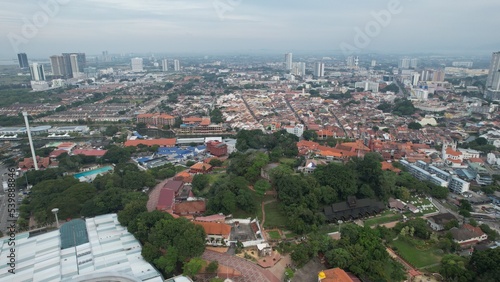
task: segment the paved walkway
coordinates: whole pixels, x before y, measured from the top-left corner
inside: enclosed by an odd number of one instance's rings
[[[241,272],[243,276],[233,278],[233,281],[238,282],[282,282],[268,270],[260,268],[259,266],[244,259],[226,254],[217,253],[206,249],[202,256],[203,259],[211,261],[217,261],[221,264],[235,269]]]

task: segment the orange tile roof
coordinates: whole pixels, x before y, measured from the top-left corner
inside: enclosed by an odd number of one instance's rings
[[[209,164],[203,163],[204,162],[201,162],[197,163],[191,166],[190,168],[196,170],[209,170],[213,167]]]
[[[389,170],[397,173],[401,172],[401,170],[397,168],[396,168],[391,164],[393,163],[385,162],[380,163],[382,164],[382,170]]]
[[[176,144],[176,138],[162,138],[160,139],[140,140],[139,139],[135,140],[127,140],[124,144],[125,147],[133,146],[137,146],[141,144],[148,146],[152,146],[156,145],[161,146],[175,146]]]
[[[206,235],[220,235],[226,238],[228,238],[230,234],[231,230],[231,226],[223,223],[199,221],[193,221],[194,224],[202,226],[205,231]]]
[[[319,281],[324,282],[353,282],[353,281],[345,271],[339,268],[335,268],[331,269],[325,270],[319,273],[318,277],[320,278]],[[321,277],[324,276],[324,278]]]
[[[460,156],[463,154],[460,152],[456,151],[451,148],[447,148],[446,150],[446,154],[454,156]]]
[[[331,137],[335,136],[335,133],[333,131],[327,130],[318,130],[317,133],[318,136],[326,136]]]
[[[202,122],[202,118],[200,117],[185,117],[187,118],[183,118],[183,122],[186,123],[198,123]]]

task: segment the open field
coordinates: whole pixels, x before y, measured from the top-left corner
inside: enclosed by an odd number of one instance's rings
[[[287,220],[286,216],[283,215],[280,209],[279,204],[278,202],[273,202],[265,205],[265,212],[266,216],[265,225],[266,228],[271,228],[276,227],[281,228],[285,227]]]
[[[400,214],[395,213],[391,211],[386,211],[372,218],[370,218],[364,221],[364,226],[372,226],[386,223],[400,220],[403,216]]]
[[[414,246],[413,244],[405,240],[399,239],[391,242],[391,245],[396,248],[396,252],[409,263],[415,267],[420,268],[440,263],[442,257],[436,254],[436,249],[431,246],[421,247]]]

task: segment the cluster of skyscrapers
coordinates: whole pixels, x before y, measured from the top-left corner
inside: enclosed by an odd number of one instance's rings
[[[302,76],[302,77],[306,75],[306,63],[304,62],[293,62],[293,57],[292,53],[285,53],[285,71],[290,72],[290,74],[298,76]],[[314,65],[313,74],[316,78],[325,76],[324,75],[324,63],[320,62],[316,62]]]
[[[85,53],[64,53],[61,55],[54,55],[50,57],[51,64],[52,68],[52,74],[57,77],[74,78],[78,78],[82,74],[84,74],[84,70],[86,67],[86,60]]]
[[[143,72],[144,70],[144,62],[143,58],[136,57],[131,59],[131,68],[132,72]],[[168,63],[169,63],[168,59],[162,59],[161,63],[162,71],[165,72],[169,70]],[[174,58],[173,63],[174,71],[180,71],[181,69],[180,65],[180,61]]]
[[[413,69],[417,68],[418,64],[418,59],[416,58],[410,58],[406,57],[399,60],[398,68],[403,69],[408,69],[412,68]]]

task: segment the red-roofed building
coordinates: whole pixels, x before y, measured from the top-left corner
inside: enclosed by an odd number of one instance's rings
[[[203,174],[208,173],[212,171],[212,167],[210,164],[206,164],[202,162],[200,162],[195,164],[190,167],[190,173],[201,173]]]
[[[65,153],[70,153],[67,150],[57,149],[53,151],[49,154],[49,157],[52,159],[54,159]]]
[[[197,225],[202,226],[205,231],[206,235],[206,244],[214,246],[227,246],[230,239],[231,230],[231,226],[224,223],[210,222],[204,222],[194,221],[193,223]]]
[[[180,203],[174,203],[173,209],[173,213],[182,216],[195,215],[199,215],[203,214],[206,210],[206,206],[205,201],[201,200],[197,201],[188,201]]]
[[[39,156],[36,156],[37,164],[39,169],[44,169],[56,167],[58,166],[58,162],[52,161],[51,162],[50,157],[47,157],[43,158]],[[24,158],[24,160],[19,162],[18,167],[22,170],[24,171],[34,169],[34,163],[33,158]]]
[[[324,270],[318,273],[318,282],[353,282],[354,280],[350,278],[350,276],[343,270],[339,268],[334,268],[332,269]]]
[[[159,138],[161,139],[157,139],[139,140],[140,139],[134,140],[127,140],[124,144],[125,147],[136,146],[140,145],[141,144],[150,147],[156,145],[160,146],[161,147],[174,147],[176,144],[176,138]]]
[[[224,143],[217,141],[213,140],[215,141],[210,141],[206,143],[207,149],[208,152],[213,155],[218,157],[222,156],[227,155],[227,145]]]
[[[156,207],[157,210],[164,211],[171,210],[175,200],[175,191],[166,188],[162,188],[164,189],[161,189],[159,197],[157,206]]]
[[[93,150],[75,149],[77,150],[73,150],[72,153],[74,155],[81,155],[88,156],[101,157],[108,151],[106,150]]]

